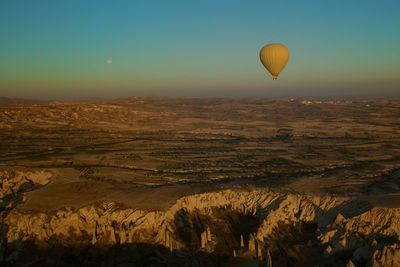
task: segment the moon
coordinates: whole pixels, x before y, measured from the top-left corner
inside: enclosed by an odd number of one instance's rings
[[[106,62],[108,65],[112,64],[112,59],[107,59]]]

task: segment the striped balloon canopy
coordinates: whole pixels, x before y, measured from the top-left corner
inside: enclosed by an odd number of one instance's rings
[[[265,68],[270,72],[273,77],[273,80],[277,80],[277,78],[286,65],[289,59],[289,51],[287,47],[282,44],[278,43],[272,43],[263,47],[260,52],[260,59]]]

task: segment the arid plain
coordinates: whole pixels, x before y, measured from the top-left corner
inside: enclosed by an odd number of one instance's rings
[[[64,266],[75,264],[90,266],[101,261],[106,266],[257,266],[263,264],[269,266],[395,266],[400,263],[400,100],[325,100],[287,99],[269,100],[247,99],[165,99],[133,97],[106,101],[88,101],[40,102],[4,99],[0,100],[0,150],[2,229],[1,261],[5,264]]]

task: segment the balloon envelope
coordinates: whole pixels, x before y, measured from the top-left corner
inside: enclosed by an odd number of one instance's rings
[[[289,59],[289,51],[287,47],[282,44],[278,43],[272,43],[263,47],[260,52],[260,59],[262,63],[265,67],[271,74],[273,76],[273,80],[277,80],[277,78],[286,65]]]

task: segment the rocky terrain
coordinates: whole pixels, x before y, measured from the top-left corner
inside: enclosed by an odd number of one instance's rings
[[[148,99],[130,98],[110,101],[82,102],[54,102],[0,107],[0,179],[1,232],[0,263],[9,266],[268,266],[400,266],[400,108],[400,101],[374,100],[344,101],[266,100],[196,99]]]
[[[114,202],[105,201],[74,209],[67,207],[52,212],[22,211],[17,208],[10,210],[18,201],[23,201],[23,192],[48,183],[49,173],[39,172],[15,173],[3,173],[2,188],[3,226],[2,260],[10,265],[15,263],[31,265],[63,265],[67,263],[90,265],[96,259],[84,256],[95,253],[89,249],[106,250],[118,247],[120,251],[113,254],[123,254],[124,250],[161,250],[138,264],[168,265],[183,264],[201,264],[210,261],[207,265],[249,265],[261,262],[278,266],[296,265],[301,266],[327,265],[340,266],[356,266],[368,264],[372,266],[398,266],[400,262],[399,236],[400,232],[400,208],[372,207],[370,203],[345,197],[317,196],[278,193],[259,189],[250,190],[238,189],[192,195],[178,199],[175,204],[165,211],[151,211],[124,207]],[[132,258],[120,257],[114,258],[109,254],[106,260],[111,265],[120,265],[132,263]],[[72,254],[78,257],[65,262],[59,262],[66,254]],[[146,244],[154,247],[141,248],[139,244]],[[7,203],[7,199],[12,199],[11,195],[15,197],[12,203]],[[139,247],[131,248],[127,245],[135,245]],[[51,257],[47,254],[50,249]],[[236,257],[241,261],[235,262]]]

